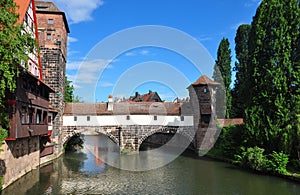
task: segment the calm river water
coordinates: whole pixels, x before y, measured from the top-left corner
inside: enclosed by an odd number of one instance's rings
[[[85,148],[80,152],[66,154],[51,163],[29,173],[3,191],[2,194],[105,194],[300,194],[300,184],[274,177],[259,175],[241,170],[229,164],[210,160],[193,158],[193,155],[186,153],[180,156],[170,163],[163,167],[147,171],[127,171],[118,169],[108,165],[102,161],[101,155],[108,152],[113,152],[118,153],[118,149],[107,137],[101,136],[85,136]]]

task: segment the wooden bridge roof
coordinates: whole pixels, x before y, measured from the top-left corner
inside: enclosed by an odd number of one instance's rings
[[[107,103],[65,103],[64,115],[120,115],[135,115],[139,114],[152,115],[154,114],[159,115],[180,115],[180,103],[162,102],[120,102],[113,104],[113,111],[107,111]]]

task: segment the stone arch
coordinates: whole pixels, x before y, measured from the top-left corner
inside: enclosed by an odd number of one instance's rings
[[[191,143],[192,143],[194,139],[193,135],[191,135],[189,134],[180,127],[160,127],[148,132],[144,135],[138,140],[137,148],[137,152],[138,151],[142,143],[149,137],[157,133],[173,133],[173,134],[177,133],[184,137]]]
[[[96,131],[97,133],[103,135],[107,137],[111,140],[118,146],[120,146],[119,143],[119,142],[118,138],[113,135],[112,134],[105,131]]]
[[[108,133],[107,128],[103,127],[85,127],[67,126],[63,131],[63,136],[62,143],[63,145],[69,141],[74,135],[83,133],[85,131],[91,130],[99,134],[99,133],[106,136],[119,146],[119,140],[117,136],[112,133],[114,132],[109,132]]]
[[[75,135],[81,134],[84,130],[82,129],[78,129],[80,130],[76,129],[77,130],[72,129],[73,130],[69,130],[64,132],[63,133],[62,145],[64,145]]]

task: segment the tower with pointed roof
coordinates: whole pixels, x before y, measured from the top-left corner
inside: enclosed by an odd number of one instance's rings
[[[203,75],[188,87],[190,99],[190,103],[193,110],[194,116],[195,144],[195,148],[198,149],[198,152],[205,152],[213,146],[214,142],[213,138],[216,132],[215,103],[215,88],[220,84],[212,80],[205,75]]]

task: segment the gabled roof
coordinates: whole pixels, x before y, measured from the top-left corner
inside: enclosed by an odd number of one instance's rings
[[[135,96],[130,96],[129,101],[138,102],[162,102],[161,98],[160,97],[157,92],[152,92],[150,89],[149,93],[144,94],[140,95],[140,94],[136,92]]]
[[[19,21],[18,19],[19,24],[22,24],[24,18],[29,5],[31,1],[32,0],[14,0],[17,6],[17,10],[16,8],[17,13],[19,13]]]
[[[216,85],[214,86],[219,85],[221,84],[212,80],[208,77],[205,75],[203,75],[197,79],[194,83],[192,83],[193,86],[202,85]]]

